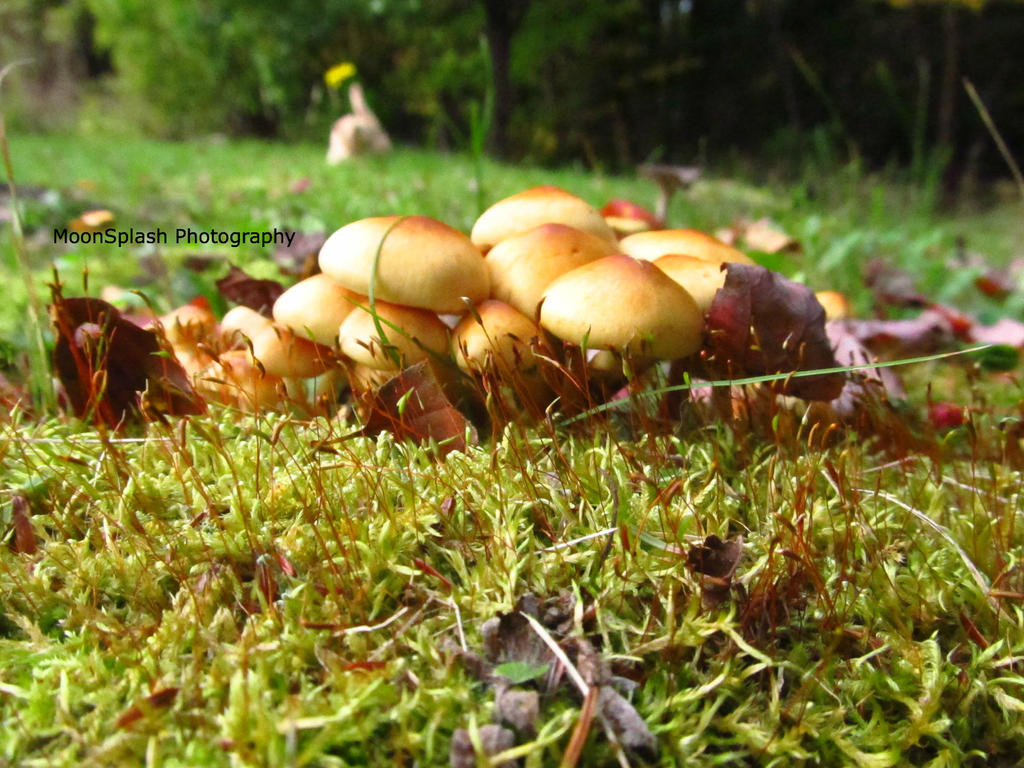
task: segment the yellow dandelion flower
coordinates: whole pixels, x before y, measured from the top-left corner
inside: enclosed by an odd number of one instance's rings
[[[324,79],[327,86],[333,89],[339,88],[345,81],[356,75],[356,66],[351,62],[343,62],[329,68],[324,75]]]

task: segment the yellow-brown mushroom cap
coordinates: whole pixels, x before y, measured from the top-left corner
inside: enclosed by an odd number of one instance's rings
[[[338,332],[341,351],[355,362],[374,369],[395,370],[429,358],[432,353],[444,357],[448,356],[449,334],[447,326],[433,313],[425,310],[376,301],[375,307],[386,341],[383,346],[368,304],[361,305],[353,310],[342,323]],[[391,350],[399,356],[400,365],[395,365]]]
[[[484,211],[472,228],[471,239],[479,247],[485,251],[504,240],[523,233],[541,224],[558,223],[567,225],[612,242],[616,241],[615,235],[599,212],[583,200],[556,186],[541,186],[526,190],[499,201]]]
[[[655,265],[686,290],[693,297],[702,313],[707,313],[718,290],[724,285],[726,274],[721,264],[692,256],[677,254],[669,254],[652,261]]]
[[[330,236],[320,251],[319,262],[322,272],[344,287],[361,295],[369,295],[375,260],[380,250],[374,286],[375,298],[395,304],[426,309],[441,313],[462,313],[466,311],[465,296],[473,304],[489,296],[489,277],[481,252],[466,235],[432,218],[421,216],[387,216],[363,219],[344,226]]]
[[[477,305],[472,313],[465,316],[452,332],[452,342],[456,364],[466,372],[491,370],[508,375],[533,369],[536,364],[530,344],[533,339],[542,337],[542,331],[535,322],[505,302],[492,299]]]
[[[320,273],[300,281],[283,292],[275,302],[273,308],[274,320],[301,336],[309,335],[314,341],[329,346],[335,346],[339,326],[357,303],[365,303],[365,297],[342,286],[325,274]]]
[[[718,263],[730,262],[748,264],[754,263],[748,256],[709,234],[693,229],[670,229],[637,233],[623,238],[619,244],[622,252],[641,260],[652,261],[667,254],[684,254]]]
[[[268,374],[288,378],[308,378],[322,374],[336,364],[336,357],[328,346],[318,344],[306,337],[297,335],[282,327],[270,324],[251,337],[252,355],[263,367]]]
[[[232,307],[221,319],[220,328],[224,344],[228,347],[245,347],[244,339],[252,339],[265,329],[273,325],[273,321],[256,311],[243,305]]]
[[[218,325],[216,317],[210,310],[193,304],[185,304],[160,317],[159,321],[164,331],[165,337],[173,346],[188,345],[194,346],[200,342],[209,341],[213,335]]]
[[[620,254],[603,258],[566,273],[554,281],[545,292],[540,314],[541,326],[563,340],[593,348],[607,348],[635,355],[669,359],[685,357],[698,351],[702,340],[703,316],[690,294],[653,264]]]
[[[285,386],[281,378],[269,374],[254,363],[246,350],[229,350],[222,353],[217,359],[196,375],[195,386],[203,396],[228,405],[234,405],[247,410],[256,410],[277,405]]]
[[[837,291],[830,290],[816,292],[816,298],[825,310],[826,321],[830,321],[850,317],[852,314],[852,307],[848,298],[843,294]]]
[[[490,275],[492,297],[508,304],[530,318],[534,317],[545,289],[553,280],[566,272],[593,261],[618,252],[617,247],[613,242],[563,224],[549,222],[502,241],[489,251],[485,259]]]

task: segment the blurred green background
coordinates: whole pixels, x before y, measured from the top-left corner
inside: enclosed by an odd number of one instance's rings
[[[175,138],[212,134],[323,140],[333,119],[348,108],[344,90],[326,88],[323,75],[335,63],[351,61],[386,127],[399,142],[428,148],[457,149],[469,146],[473,114],[488,105],[490,150],[498,156],[540,164],[573,163],[620,172],[642,161],[721,163],[752,156],[764,170],[790,173],[856,159],[872,167],[899,165],[921,182],[937,176],[947,188],[1007,171],[961,81],[971,79],[1011,147],[1024,147],[1024,4],[1018,0],[929,1],[839,0],[533,0],[294,0],[285,4],[261,0],[7,0],[0,5],[0,62],[28,59],[23,71],[2,86],[7,122],[17,130],[56,129]]]

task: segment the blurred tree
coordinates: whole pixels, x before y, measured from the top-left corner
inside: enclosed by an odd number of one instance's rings
[[[521,24],[530,5],[530,0],[482,0],[486,23],[486,31],[490,53],[494,98],[494,115],[492,141],[495,151],[501,156],[508,155],[508,126],[514,106],[509,74],[511,45],[513,36]]]
[[[982,124],[964,100],[960,80],[970,77],[1013,149],[1024,146],[1024,126],[1015,119],[1024,109],[1024,2],[1020,0],[618,0],[612,4],[575,0],[293,0],[284,7],[275,0],[10,0],[0,3],[0,55],[9,60],[27,54],[41,62],[21,91],[38,103],[31,115],[74,114],[72,98],[46,99],[77,79],[101,76],[122,108],[101,111],[107,121],[138,119],[144,131],[174,136],[213,131],[270,135],[324,137],[330,122],[346,108],[342,96],[323,87],[323,71],[342,60],[354,61],[371,104],[396,139],[445,147],[468,144],[471,108],[491,88],[495,100],[490,147],[501,156],[544,162],[575,160],[624,171],[645,158],[681,162],[768,149],[769,160],[786,170],[853,157],[878,165],[894,161],[909,164],[923,179],[950,156],[955,175],[968,165],[1002,170]]]

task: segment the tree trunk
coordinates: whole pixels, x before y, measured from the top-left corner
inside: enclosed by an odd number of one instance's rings
[[[960,50],[959,31],[959,10],[953,2],[947,2],[943,12],[943,66],[938,107],[937,144],[942,147],[952,146],[955,121],[955,106],[959,90],[959,54]]]
[[[492,71],[493,83],[494,108],[491,138],[492,148],[497,155],[503,157],[508,155],[508,125],[513,111],[514,101],[509,74],[509,69],[512,38],[521,23],[530,4],[530,0],[483,0],[486,23],[486,35],[488,40]]]

